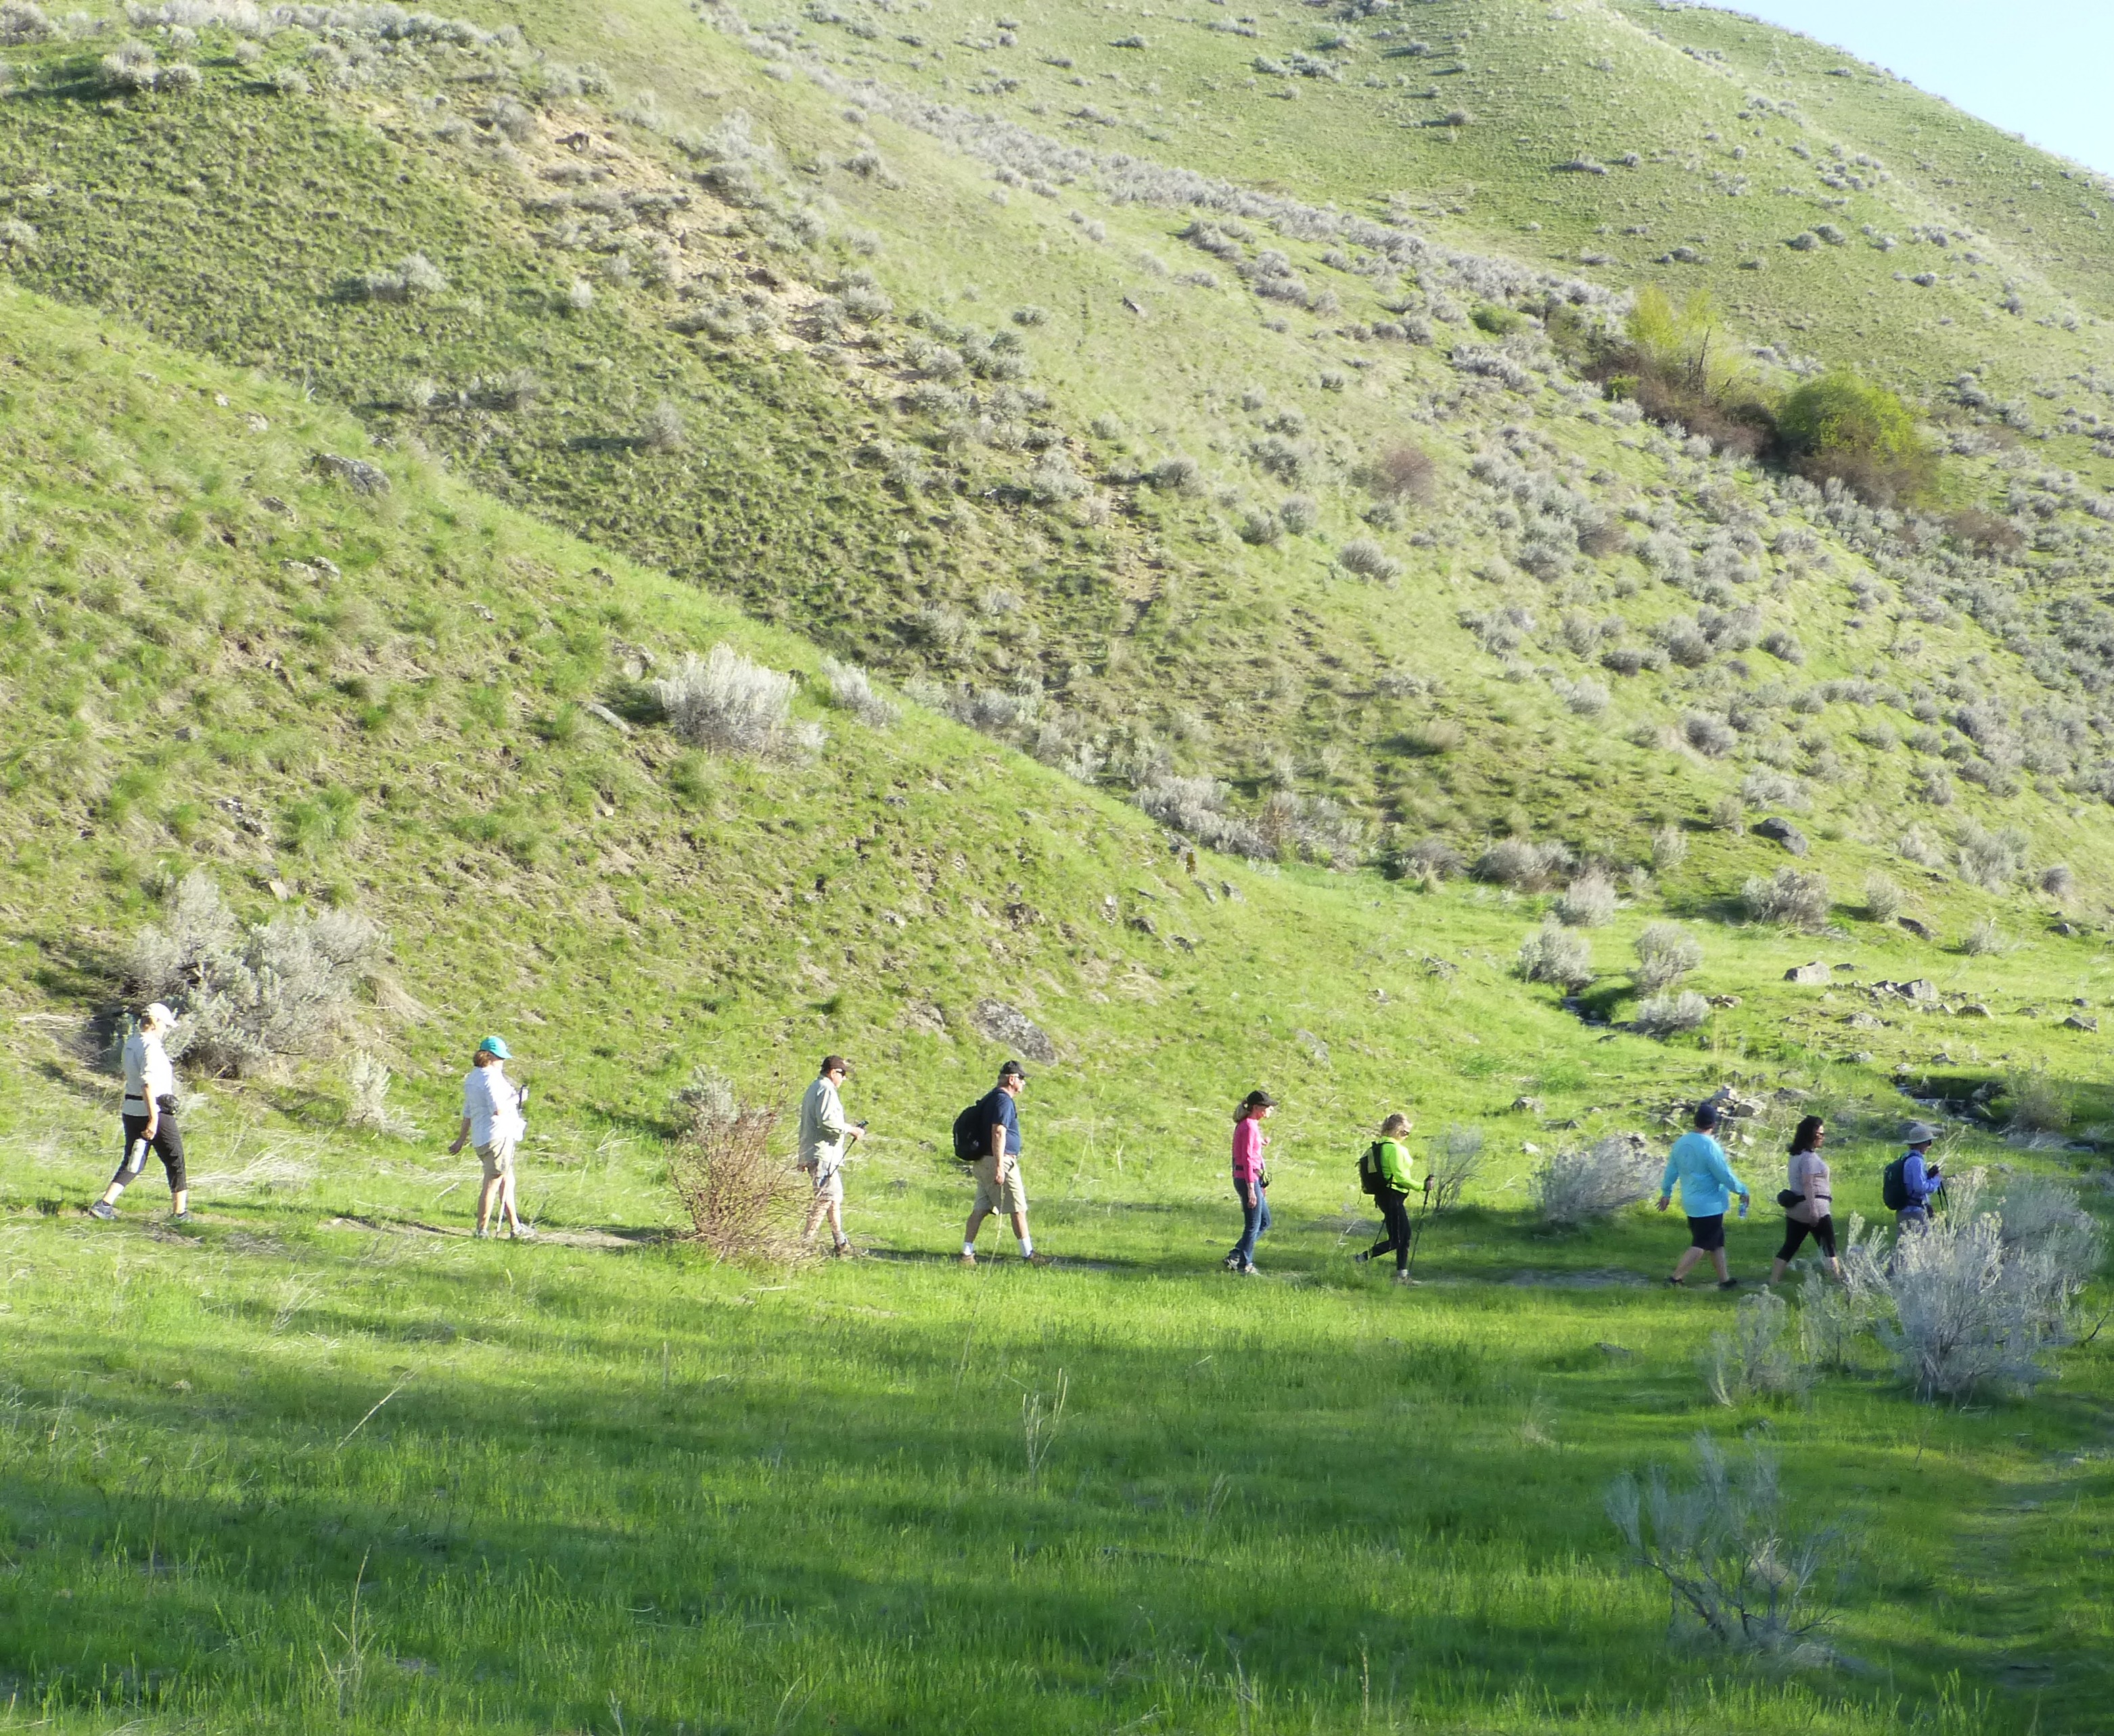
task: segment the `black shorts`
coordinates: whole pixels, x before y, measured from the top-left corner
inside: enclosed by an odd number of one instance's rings
[[[1705,1217],[1689,1216],[1687,1220],[1693,1248],[1706,1252],[1722,1250],[1725,1245],[1724,1217],[1723,1212]]]
[[[182,1138],[175,1112],[166,1098],[159,1109],[152,1149],[162,1161],[172,1194],[188,1187]],[[124,1150],[112,1183],[126,1186],[137,1180],[144,1166],[145,1152],[135,1153],[135,1145],[146,1133],[147,1117],[126,1115],[121,1117]]]
[[[1828,1259],[1837,1257],[1832,1216],[1823,1216],[1812,1225],[1787,1217],[1785,1239],[1777,1255],[1778,1260],[1787,1262],[1791,1259],[1809,1234]]]

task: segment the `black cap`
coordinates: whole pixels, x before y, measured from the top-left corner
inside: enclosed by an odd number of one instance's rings
[[[1715,1126],[1720,1119],[1720,1112],[1717,1102],[1714,1100],[1700,1103],[1695,1109],[1694,1118],[1695,1126],[1699,1129],[1705,1129]]]
[[[1274,1108],[1277,1102],[1265,1091],[1259,1088],[1251,1092],[1243,1101],[1243,1107],[1259,1107]]]
[[[1026,1075],[1021,1064],[1016,1060],[1009,1060],[999,1070],[999,1079],[1002,1081],[1009,1078],[1015,1078],[1025,1080]]]
[[[842,1056],[832,1054],[826,1056],[821,1064],[820,1071],[824,1076],[834,1071],[842,1070],[849,1074],[851,1064]]]

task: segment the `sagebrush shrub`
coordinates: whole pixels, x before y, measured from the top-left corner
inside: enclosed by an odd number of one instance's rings
[[[1785,1302],[1772,1292],[1764,1289],[1743,1299],[1736,1308],[1732,1329],[1714,1335],[1706,1359],[1709,1389],[1718,1404],[1731,1408],[1753,1398],[1778,1400],[1802,1396],[1811,1385],[1811,1371],[1788,1340],[1789,1310]]]
[[[1530,1200],[1543,1221],[1565,1228],[1602,1219],[1650,1197],[1657,1182],[1657,1169],[1640,1145],[1626,1134],[1608,1134],[1588,1147],[1564,1149],[1544,1157],[1530,1178]]]
[[[1590,868],[1577,876],[1554,901],[1554,913],[1565,927],[1587,928],[1604,925],[1615,916],[1618,901],[1615,887],[1605,873],[1597,868]]]
[[[654,682],[654,691],[670,725],[680,736],[698,746],[719,752],[783,758],[821,746],[820,727],[789,717],[795,683],[791,676],[764,667],[721,642],[704,657],[686,652],[670,676]]]
[[[1544,891],[1570,863],[1569,852],[1559,843],[1535,844],[1526,839],[1508,837],[1492,843],[1476,863],[1476,876],[1517,891]]]
[[[1750,919],[1812,932],[1825,926],[1831,906],[1828,882],[1819,873],[1806,873],[1787,867],[1779,870],[1773,878],[1750,877],[1742,886],[1741,901]]]
[[[1972,923],[1964,935],[1960,944],[1961,951],[1970,956],[2000,955],[2009,950],[2009,941],[1993,918],[1985,915]]]
[[[1467,1187],[1480,1174],[1485,1156],[1485,1136],[1480,1128],[1453,1123],[1432,1141],[1428,1162],[1430,1208],[1434,1216],[1441,1215],[1457,1204]]]
[[[1724,720],[1709,713],[1689,711],[1682,718],[1682,735],[1690,747],[1709,758],[1721,758],[1730,752],[1737,743],[1737,735]]]
[[[894,721],[898,712],[895,705],[874,689],[868,673],[859,666],[826,655],[821,663],[833,703],[873,729],[885,728]]]
[[[1572,932],[1553,922],[1545,922],[1540,928],[1530,932],[1520,947],[1516,966],[1519,974],[1527,982],[1550,983],[1567,989],[1578,989],[1592,981],[1590,946],[1583,936]]]
[[[1709,1020],[1711,1007],[1704,996],[1693,991],[1660,992],[1646,997],[1639,1002],[1632,1019],[1636,1028],[1642,1034],[1661,1038],[1699,1028]]]
[[[1991,891],[2006,891],[2025,873],[2030,841],[2022,831],[2007,827],[1993,834],[1971,822],[1962,828],[1957,841],[1959,868],[1963,879]]]
[[[2074,1115],[2070,1095],[2049,1077],[2044,1067],[2013,1069],[2006,1074],[2003,1093],[2008,1123],[2023,1132],[2060,1132],[2070,1127]]]
[[[1435,886],[1466,872],[1467,864],[1460,852],[1448,841],[1439,836],[1428,836],[1416,841],[1400,854],[1399,861],[1402,877],[1414,880],[1427,887]]]
[[[686,442],[686,427],[682,411],[672,401],[664,399],[657,403],[642,422],[638,440],[648,451],[664,453],[681,450]]]
[[[1632,945],[1639,964],[1634,974],[1638,987],[1652,995],[1670,988],[1700,966],[1704,960],[1703,947],[1692,934],[1676,923],[1661,921],[1648,924]]]
[[[1138,790],[1137,804],[1155,820],[1211,849],[1255,859],[1266,859],[1277,853],[1255,824],[1229,809],[1229,786],[1207,776],[1183,777],[1165,773]]]
[[[415,1126],[399,1113],[387,1102],[393,1076],[388,1066],[364,1049],[355,1051],[347,1065],[347,1125],[400,1137],[408,1137],[416,1132]]]
[[[1866,911],[1872,920],[1882,923],[1891,923],[1898,917],[1905,904],[1905,895],[1901,888],[1884,873],[1874,872],[1867,877],[1863,888]]]
[[[254,1074],[278,1059],[313,1052],[343,1025],[356,995],[387,946],[377,925],[357,913],[341,910],[280,915],[268,923],[245,926],[227,909],[211,876],[196,870],[174,889],[162,922],[143,931],[131,948],[127,975],[141,999],[161,999],[181,1015],[167,1048],[213,1074]]]
[[[1401,572],[1401,562],[1388,554],[1375,540],[1360,537],[1343,544],[1337,552],[1336,564],[1348,573],[1383,584],[1393,581]]]
[[[2039,877],[2039,886],[2042,891],[2059,900],[2066,900],[2074,892],[2075,886],[2075,875],[2067,865],[2057,863],[2043,868]]]
[[[1667,1586],[1677,1614],[1728,1649],[1782,1657],[1791,1662],[1823,1661],[1827,1655],[1810,1638],[1828,1619],[1811,1602],[1813,1587],[1837,1542],[1837,1534],[1803,1511],[1786,1519],[1773,1459],[1759,1447],[1750,1449],[1743,1467],[1736,1473],[1708,1433],[1698,1433],[1695,1444],[1699,1474],[1692,1484],[1673,1487],[1662,1467],[1654,1466],[1642,1481],[1626,1472],[1609,1487],[1605,1508],[1636,1566],[1657,1575]]]
[[[1681,866],[1686,859],[1689,845],[1686,831],[1677,826],[1668,825],[1657,828],[1651,836],[1652,867],[1656,873],[1665,873]]]

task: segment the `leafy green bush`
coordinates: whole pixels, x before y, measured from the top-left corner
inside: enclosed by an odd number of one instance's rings
[[[1805,382],[1789,394],[1778,412],[1778,433],[1787,453],[1801,472],[1814,480],[1838,479],[1870,503],[1885,505],[1921,492],[1932,480],[1935,465],[1917,429],[1913,415],[1896,392],[1839,369]]]

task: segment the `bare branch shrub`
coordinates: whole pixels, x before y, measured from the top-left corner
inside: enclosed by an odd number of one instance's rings
[[[1602,926],[1613,918],[1618,906],[1617,890],[1604,872],[1596,868],[1590,868],[1577,876],[1556,900],[1553,907],[1556,916],[1566,927],[1583,928]]]
[[[1544,1157],[1529,1180],[1530,1199],[1543,1221],[1553,1225],[1568,1227],[1601,1219],[1649,1197],[1656,1184],[1656,1169],[1639,1142],[1628,1134],[1607,1134],[1590,1147],[1563,1150]]]
[[[795,684],[791,676],[763,667],[721,642],[704,657],[686,652],[671,675],[652,684],[657,698],[675,732],[693,744],[718,752],[784,758],[820,747],[822,735],[818,726],[791,719],[789,709]]]
[[[693,1226],[693,1236],[722,1260],[771,1260],[789,1258],[798,1247],[798,1172],[769,1148],[781,1113],[776,1104],[740,1102],[729,1112],[716,1090],[698,1102],[688,1125],[669,1147],[669,1183]]]
[[[1673,923],[1655,922],[1648,925],[1633,944],[1638,964],[1634,977],[1639,987],[1648,993],[1655,993],[1670,988],[1702,964],[1704,956],[1700,942],[1687,931]]]
[[[1427,505],[1436,493],[1436,467],[1429,455],[1416,444],[1405,442],[1385,451],[1372,466],[1368,484],[1376,494]]]
[[[1787,867],[1779,870],[1773,878],[1750,877],[1742,886],[1742,900],[1750,919],[1814,932],[1826,925],[1831,902],[1828,881],[1819,873],[1804,873]]]
[[[244,926],[226,909],[212,877],[197,870],[174,889],[163,923],[145,929],[133,944],[127,975],[141,997],[165,1001],[181,1015],[167,1049],[214,1074],[254,1074],[277,1059],[312,1052],[344,1024],[355,995],[386,946],[382,931],[365,917],[348,910],[282,915],[265,924]]]
[[[1780,1656],[1791,1662],[1823,1662],[1828,1653],[1812,1638],[1828,1619],[1812,1602],[1813,1587],[1840,1539],[1837,1533],[1802,1518],[1786,1526],[1774,1460],[1757,1446],[1735,1472],[1708,1433],[1699,1433],[1694,1442],[1699,1473],[1693,1483],[1672,1487],[1662,1467],[1654,1466],[1642,1482],[1627,1472],[1608,1488],[1605,1510],[1625,1542],[1633,1565],[1659,1576],[1668,1587],[1674,1633],[1691,1624],[1718,1643],[1736,1651]]]
[[[1776,1400],[1803,1396],[1811,1384],[1811,1372],[1787,1339],[1790,1313],[1786,1302],[1769,1290],[1761,1290],[1746,1298],[1739,1303],[1732,1330],[1714,1334],[1706,1358],[1709,1390],[1716,1403],[1731,1408],[1754,1397]]]
[[[1553,922],[1546,922],[1524,939],[1516,962],[1519,974],[1527,982],[1551,983],[1570,991],[1590,984],[1593,977],[1589,945],[1583,936],[1567,930]]]
[[[1480,1174],[1485,1156],[1485,1138],[1481,1128],[1453,1123],[1432,1140],[1428,1161],[1430,1208],[1434,1216],[1442,1215],[1458,1204],[1466,1189]]]
[[[1998,956],[2009,950],[2010,943],[1993,918],[1984,915],[1972,923],[1963,936],[1960,943],[1961,951],[1970,956]]]
[[[2075,877],[2068,865],[2057,863],[2043,868],[2038,877],[2040,891],[2060,901],[2066,901],[2075,891]]]
[[[832,702],[871,727],[881,730],[890,726],[898,716],[895,705],[875,690],[867,671],[859,666],[826,655],[821,661],[821,669],[829,685]]]

